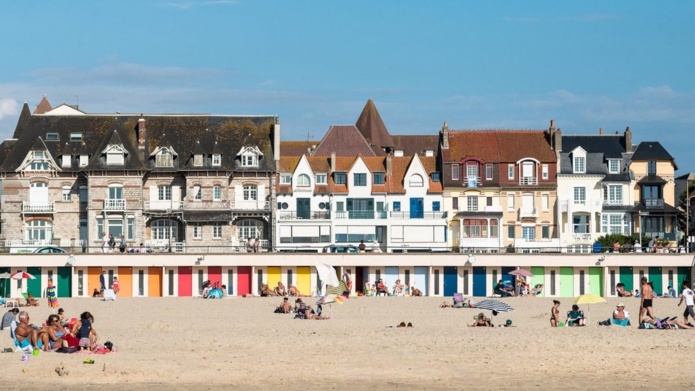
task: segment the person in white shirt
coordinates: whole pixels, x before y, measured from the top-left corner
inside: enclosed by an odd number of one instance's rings
[[[105,232],[103,233],[102,234],[102,244],[101,249],[102,247],[102,253],[107,253],[110,248],[109,243],[109,239],[106,234]]]
[[[679,307],[685,300],[686,308],[683,315],[684,319],[684,323],[688,323],[688,316],[692,317],[695,321],[694,298],[694,294],[693,290],[689,287],[690,283],[689,281],[684,281],[682,287],[683,288],[678,305]]]
[[[634,248],[636,253],[641,253],[642,251],[641,243],[640,242],[636,240],[634,244]]]

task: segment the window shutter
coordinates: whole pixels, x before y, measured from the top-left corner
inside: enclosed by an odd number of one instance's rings
[[[150,196],[149,200],[152,201],[157,201],[158,199],[158,191],[157,186],[151,185],[150,188]]]

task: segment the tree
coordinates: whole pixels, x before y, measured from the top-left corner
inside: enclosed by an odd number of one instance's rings
[[[686,211],[688,210],[687,201],[687,195],[695,193],[695,181],[690,181],[688,184],[687,189],[684,189],[679,196],[679,202],[678,207],[679,211],[677,217],[678,226],[681,232],[683,232],[685,237],[692,234],[695,223],[693,217],[693,210],[695,206],[695,195],[693,195],[690,201],[690,211],[691,215],[689,221],[689,229],[686,230]]]

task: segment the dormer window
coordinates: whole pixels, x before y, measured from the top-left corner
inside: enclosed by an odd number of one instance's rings
[[[425,150],[425,156],[428,157],[433,157],[434,155],[434,151],[432,150]]]
[[[584,156],[575,156],[573,160],[573,173],[586,173],[585,158]]]
[[[201,154],[195,154],[194,157],[193,165],[196,167],[202,167],[203,163],[203,155]]]
[[[82,133],[70,133],[70,141],[75,142],[81,142],[82,140]]]
[[[263,156],[262,152],[255,145],[254,147],[243,147],[236,156],[240,157],[242,167],[255,167],[259,166],[259,159]]]
[[[71,168],[71,155],[67,154],[63,154],[65,155],[62,155],[62,167],[65,168]]]
[[[432,181],[435,182],[441,182],[441,176],[440,172],[433,172],[431,175]]]
[[[327,174],[325,173],[317,173],[315,177],[316,183],[318,185],[326,185],[327,183]]]
[[[221,165],[221,155],[219,154],[213,154],[212,157],[212,166],[217,167]]]
[[[156,153],[155,162],[155,167],[173,167],[173,160],[174,156],[173,151],[168,148],[162,148]]]
[[[394,157],[402,157],[404,154],[403,150],[395,150],[394,153]]]
[[[310,179],[309,175],[305,174],[300,174],[298,177],[297,187],[298,186],[302,187],[306,187],[310,186]]]
[[[619,172],[619,166],[620,160],[614,159],[612,159],[608,161],[609,171],[609,173],[614,174],[620,173]]]
[[[373,184],[376,185],[384,185],[385,183],[385,173],[383,172],[375,172],[373,175]]]
[[[124,163],[124,157],[123,153],[115,151],[113,151],[107,153],[107,165],[123,165]]]
[[[291,185],[292,179],[292,175],[288,173],[281,173],[280,176],[280,185]]]
[[[59,140],[59,136],[58,133],[47,133],[46,136],[46,141],[57,141]]]
[[[46,155],[44,151],[33,151],[30,164],[26,167],[28,171],[49,171],[50,167],[49,163],[46,159]]]
[[[80,167],[84,167],[88,165],[88,155],[83,154],[79,156],[79,165]]]

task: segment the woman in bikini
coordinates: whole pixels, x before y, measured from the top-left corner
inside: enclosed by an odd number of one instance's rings
[[[483,313],[479,313],[473,324],[468,325],[468,327],[492,327],[490,321],[486,319]]]
[[[553,304],[554,304],[551,310],[551,316],[550,321],[551,327],[558,327],[559,321],[559,311],[560,301],[556,300],[553,300]]]

